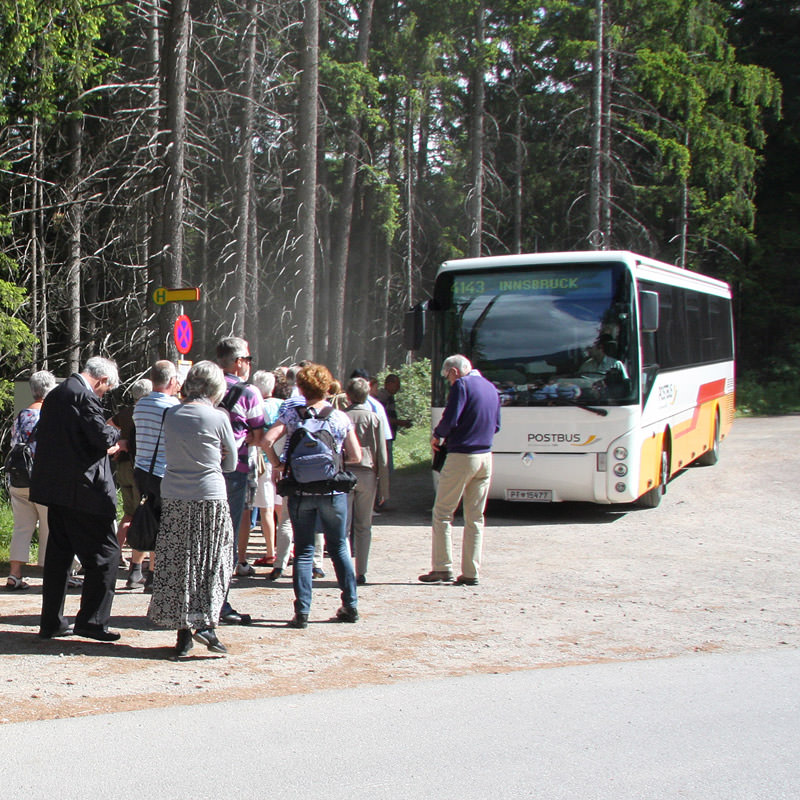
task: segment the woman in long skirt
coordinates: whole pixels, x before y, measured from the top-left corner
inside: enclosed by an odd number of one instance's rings
[[[233,568],[233,533],[223,472],[236,468],[236,448],[228,415],[216,407],[227,389],[224,374],[214,362],[200,361],[191,368],[183,385],[183,402],[167,410],[164,420],[164,437],[167,467],[161,486],[162,507],[155,559],[157,564],[148,616],[156,625],[177,630],[176,657],[186,656],[191,649],[193,639],[214,652],[226,654],[226,648],[217,638],[215,630]]]

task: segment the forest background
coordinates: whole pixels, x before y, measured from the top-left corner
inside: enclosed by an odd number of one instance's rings
[[[800,173],[800,3],[774,0],[357,0],[130,0],[0,0],[0,171],[3,249],[0,258],[0,403],[10,412],[11,381],[43,367],[63,376],[96,352],[116,358],[126,383],[138,378],[156,356],[176,356],[171,332],[178,313],[190,314],[196,335],[190,358],[213,356],[214,341],[231,333],[247,337],[259,369],[308,357],[327,363],[338,376],[362,366],[373,372],[406,360],[401,331],[403,311],[426,297],[439,264],[446,258],[500,253],[626,248],[723,278],[734,286],[740,390],[754,411],[793,407],[800,392],[798,180]],[[154,305],[155,288],[200,287],[198,303]]]

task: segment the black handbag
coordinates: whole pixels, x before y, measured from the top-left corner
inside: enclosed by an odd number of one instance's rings
[[[154,507],[155,504],[151,495],[144,494],[132,517],[127,533],[126,541],[131,548],[141,551],[153,551],[155,548],[160,519]]]
[[[142,495],[139,506],[135,510],[128,528],[125,542],[133,549],[141,551],[151,551],[155,549],[160,520],[160,499],[147,492]],[[150,465],[149,474],[153,472],[167,409],[165,409]]]

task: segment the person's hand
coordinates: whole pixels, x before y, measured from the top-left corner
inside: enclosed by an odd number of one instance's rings
[[[119,443],[118,443],[107,449],[107,452],[108,456],[113,456],[117,454],[121,449]]]
[[[438,451],[440,448],[440,441],[438,437],[434,436],[431,439],[431,446],[433,451]]]

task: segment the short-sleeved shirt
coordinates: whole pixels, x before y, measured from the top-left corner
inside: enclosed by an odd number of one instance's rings
[[[274,397],[270,397],[263,400],[263,413],[265,421],[265,428],[269,427],[277,421],[279,412],[283,401]]]
[[[39,422],[40,412],[38,409],[34,409],[26,408],[19,412],[13,423],[11,433],[11,447],[21,443],[24,444],[28,442],[34,429]],[[30,442],[30,449],[32,453],[35,452],[35,436],[34,440]]]
[[[134,467],[149,473],[154,451],[158,442],[158,450],[152,472],[156,477],[163,477],[166,470],[166,461],[164,437],[158,438],[161,431],[165,410],[179,403],[178,398],[157,391],[153,391],[138,401],[134,407],[133,420],[136,431],[136,451],[134,463]]]
[[[278,421],[286,425],[286,442],[281,460],[285,461],[285,456],[291,436],[303,420],[300,410],[305,407],[305,398],[291,398],[283,403],[279,412]],[[328,426],[334,440],[338,452],[342,452],[344,441],[349,431],[353,429],[353,423],[344,412],[334,409],[327,418]],[[327,402],[324,407],[331,405]]]
[[[248,432],[264,427],[265,423],[263,411],[263,398],[255,387],[246,385],[243,391],[237,399],[229,413],[230,421],[238,451],[238,460],[235,471],[247,473],[250,471],[248,458],[249,448],[246,439]],[[228,385],[228,392],[236,384],[242,382],[238,376],[226,373],[225,377]]]

